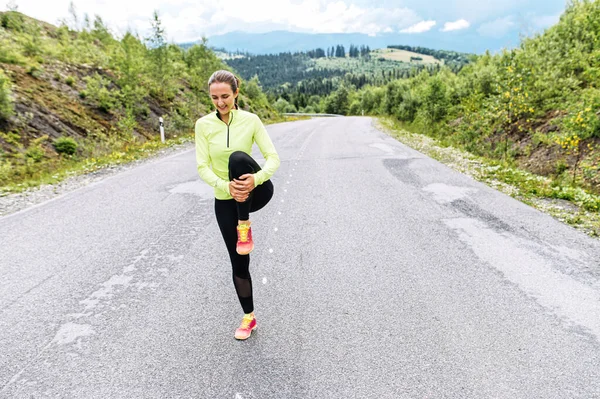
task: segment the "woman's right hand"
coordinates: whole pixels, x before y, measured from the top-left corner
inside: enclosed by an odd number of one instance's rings
[[[239,183],[235,181],[230,181],[229,184],[230,193],[234,200],[238,202],[244,202],[247,200],[250,193],[244,190],[244,186]]]

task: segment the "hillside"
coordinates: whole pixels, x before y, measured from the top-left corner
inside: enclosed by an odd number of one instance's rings
[[[179,46],[167,44],[157,15],[153,23],[153,37],[147,42],[128,32],[121,40],[113,37],[100,18],[77,32],[66,26],[56,27],[13,11],[0,14],[0,186],[37,180],[69,165],[115,153],[156,141],[159,136],[158,117],[164,117],[167,138],[191,134],[195,120],[212,109],[205,84],[213,70],[228,68],[213,52],[201,43],[183,51]],[[274,115],[259,87],[242,86],[240,105],[266,118]]]
[[[329,95],[342,81],[360,88],[367,84],[383,84],[394,78],[408,77],[413,73],[424,68],[436,68],[444,63],[432,56],[403,50],[389,49],[370,50],[367,46],[359,48],[353,45],[346,51],[344,46],[338,45],[326,50],[319,48],[305,52],[258,55],[220,52],[221,59],[238,72],[245,79],[250,79],[256,75],[260,83],[267,93],[277,96],[281,94],[294,95],[289,91],[301,87],[312,87],[304,94],[311,95]],[[465,64],[455,63],[452,68],[459,69]]]

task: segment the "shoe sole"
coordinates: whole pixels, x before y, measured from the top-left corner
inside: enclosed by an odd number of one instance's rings
[[[253,251],[254,247],[253,245],[252,247],[249,251],[245,252],[241,252],[236,249],[236,252],[240,255],[247,255],[251,253]]]
[[[233,337],[237,340],[246,340],[251,337],[253,331],[257,329],[257,326],[253,327],[248,336],[244,338],[239,338],[236,336]]]

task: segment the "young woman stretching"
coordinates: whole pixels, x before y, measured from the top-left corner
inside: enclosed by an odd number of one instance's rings
[[[241,324],[235,333],[235,338],[242,340],[249,338],[256,325],[252,292],[252,283],[249,271],[249,254],[254,248],[249,213],[254,212],[264,207],[272,197],[274,188],[270,178],[280,165],[280,160],[269,136],[258,116],[249,112],[238,109],[239,79],[229,71],[221,70],[213,73],[208,82],[209,92],[216,111],[201,118],[196,122],[195,131],[196,156],[199,175],[207,183],[214,188],[216,218],[231,260],[233,271],[233,281],[244,315]],[[262,169],[251,156],[253,143],[257,144],[266,161]]]

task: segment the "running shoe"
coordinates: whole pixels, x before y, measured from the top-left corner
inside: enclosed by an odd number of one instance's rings
[[[251,335],[252,331],[257,328],[257,323],[253,313],[245,314],[243,318],[239,328],[237,328],[235,334],[235,338],[239,340],[244,340],[248,339]]]
[[[236,246],[236,250],[238,254],[243,255],[247,255],[253,250],[254,246],[250,224],[250,222],[247,224],[239,224],[237,227],[237,232],[238,240]]]

